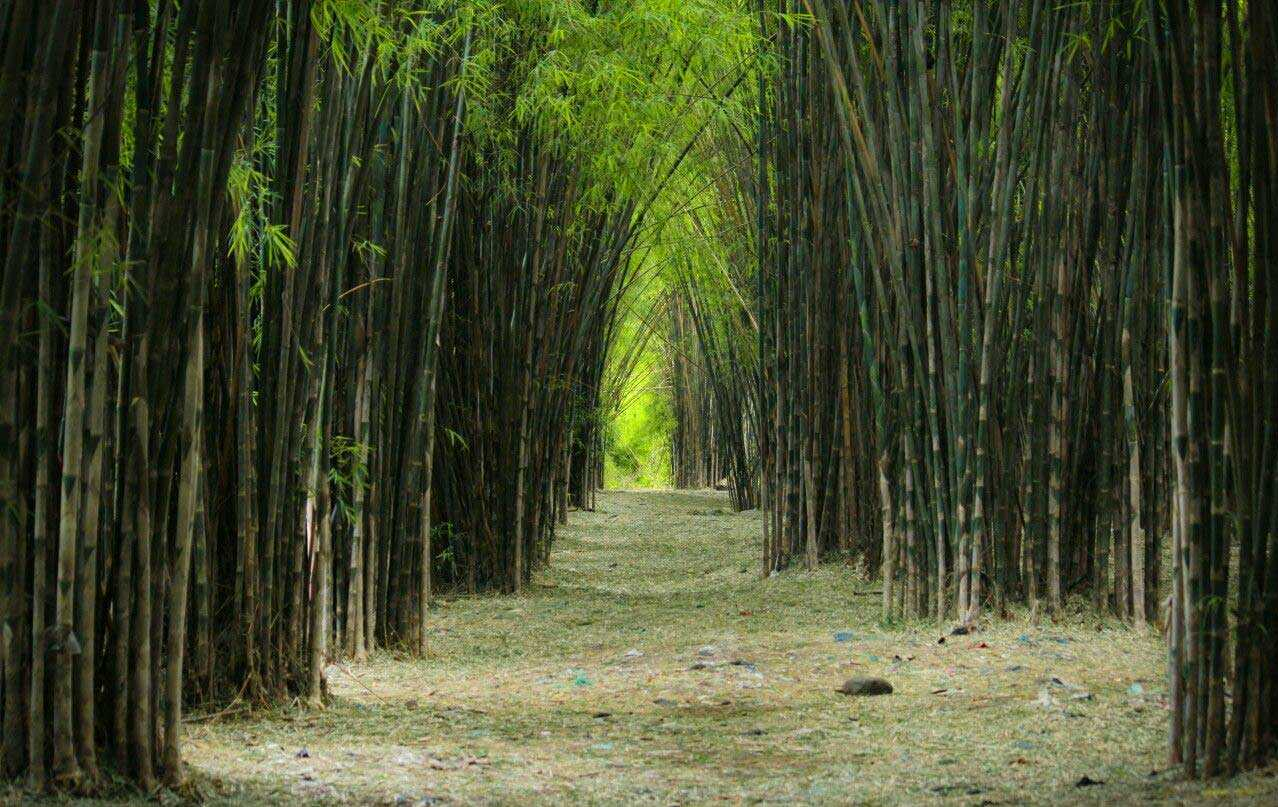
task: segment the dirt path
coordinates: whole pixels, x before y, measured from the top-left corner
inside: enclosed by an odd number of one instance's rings
[[[1166,720],[1162,642],[1081,616],[1069,626],[1033,627],[1018,619],[974,636],[939,638],[935,625],[880,626],[872,585],[841,564],[758,580],[758,514],[731,514],[720,493],[612,493],[601,495],[599,512],[575,514],[561,536],[552,567],[524,597],[447,599],[436,611],[432,649],[425,661],[380,657],[366,665],[330,668],[334,703],[322,714],[290,709],[249,719],[198,720],[189,725],[186,756],[213,803],[503,804],[884,803],[1117,802],[1214,796],[1229,801],[1258,803],[1278,795],[1276,780],[1257,776],[1203,790],[1173,785],[1152,771],[1163,767]],[[849,699],[832,690],[852,674],[883,675],[897,688],[891,697]],[[1103,785],[1076,787],[1082,776]]]

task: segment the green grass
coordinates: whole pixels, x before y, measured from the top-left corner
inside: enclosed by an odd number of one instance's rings
[[[1278,788],[1273,769],[1224,783],[1179,783],[1164,769],[1167,716],[1162,639],[1078,612],[1067,624],[1031,626],[1023,616],[941,644],[935,624],[880,625],[875,584],[842,564],[760,580],[758,513],[730,514],[722,493],[610,492],[600,495],[598,512],[574,514],[556,549],[552,568],[521,598],[460,598],[438,604],[429,656],[419,661],[381,655],[366,665],[330,667],[332,705],[320,713],[293,708],[247,717],[196,716],[187,727],[186,753],[196,785],[210,803],[490,804],[1095,803],[1163,802],[1276,803]],[[897,692],[881,698],[845,698],[833,689],[854,673],[885,676]],[[1082,775],[1105,784],[1078,789]]]

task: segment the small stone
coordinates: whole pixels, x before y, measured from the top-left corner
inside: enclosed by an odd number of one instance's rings
[[[398,766],[411,767],[420,764],[420,757],[412,752],[405,749],[397,752],[392,758],[392,762]]]
[[[865,677],[854,677],[846,680],[840,688],[836,690],[839,694],[858,696],[872,696],[892,694],[894,690],[889,682],[881,678]]]

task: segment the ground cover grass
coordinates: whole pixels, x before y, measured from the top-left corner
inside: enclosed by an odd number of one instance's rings
[[[267,714],[192,715],[185,750],[198,794],[212,804],[775,804],[1278,803],[1278,780],[1273,769],[1222,783],[1179,783],[1165,770],[1166,702],[1163,641],[1078,610],[1060,624],[1034,624],[1020,615],[969,636],[949,636],[929,622],[885,626],[878,621],[877,585],[842,563],[760,579],[758,513],[732,514],[720,492],[604,492],[597,512],[573,514],[548,569],[524,597],[444,598],[435,613],[431,651],[424,660],[381,655],[366,664],[330,667],[332,702],[322,713],[287,707]],[[885,676],[897,690],[884,698],[848,698],[833,691],[849,675]]]

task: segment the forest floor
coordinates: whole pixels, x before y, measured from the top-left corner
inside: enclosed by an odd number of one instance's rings
[[[366,664],[330,667],[331,705],[321,713],[292,708],[249,717],[194,715],[188,725],[184,755],[206,802],[227,805],[315,803],[434,805],[460,804],[947,803],[1278,803],[1278,772],[1274,768],[1223,783],[1178,783],[1165,769],[1167,723],[1164,644],[1156,633],[1142,635],[1079,609],[1060,624],[1033,625],[1023,615],[968,636],[945,636],[932,623],[880,624],[877,585],[841,563],[759,579],[759,513],[732,514],[723,494],[711,492],[611,492],[600,495],[597,512],[575,513],[560,535],[551,565],[523,597],[445,598],[435,610],[432,649],[423,661],[380,655]],[[849,675],[883,675],[897,690],[885,697],[848,698],[833,691]]]

